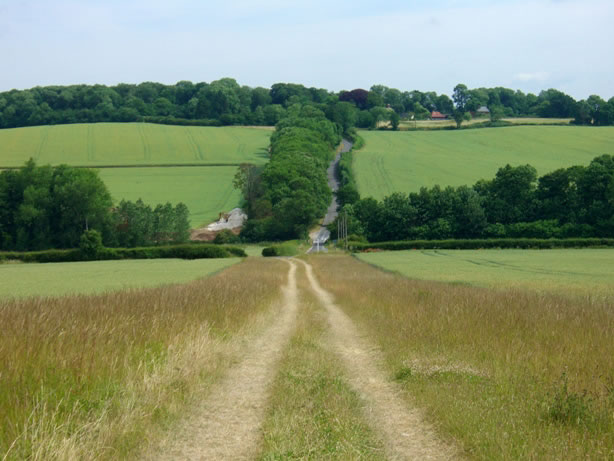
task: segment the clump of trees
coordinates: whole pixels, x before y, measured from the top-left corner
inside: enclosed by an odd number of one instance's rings
[[[396,129],[400,118],[412,115],[417,120],[429,118],[432,111],[439,111],[461,121],[466,113],[475,112],[480,106],[487,106],[497,117],[530,116],[572,118],[579,124],[609,125],[614,123],[614,97],[607,102],[598,96],[591,96],[585,101],[576,102],[572,97],[552,88],[535,95],[500,87],[470,89],[462,84],[456,86],[451,98],[447,95],[434,92],[406,91],[375,84],[369,90],[357,89],[337,93],[290,83],[276,83],[270,88],[253,88],[240,84],[232,78],[223,78],[209,83],[181,81],[174,85],[146,82],[140,84],[47,86],[23,90],[13,90],[0,93],[0,128],[8,128],[39,125],[98,122],[134,122],[138,121],[182,125],[275,125],[286,116],[289,109],[296,104],[315,106],[345,134],[351,127],[376,128],[385,123]],[[460,108],[457,98],[460,94],[463,98]]]
[[[407,194],[395,193],[379,201],[368,197],[343,206],[348,216],[348,233],[365,236],[370,242],[419,239],[514,238],[614,237],[614,157],[608,154],[594,158],[588,166],[575,166],[556,170],[538,178],[535,169],[529,165],[513,167],[509,165],[499,169],[493,180],[480,180],[473,186],[421,188],[419,192]],[[334,222],[332,230],[336,232]]]
[[[97,231],[106,247],[118,246],[131,247],[169,242],[180,243],[189,239],[189,211],[183,203],[173,206],[169,203],[152,208],[139,200],[135,203],[122,200],[117,207],[113,207],[112,199],[105,185],[95,170],[65,166],[38,166],[31,160],[18,170],[5,170],[0,173],[0,249],[21,251],[57,248],[77,248],[85,231]]]
[[[309,227],[322,217],[331,201],[332,195],[327,183],[326,169],[333,156],[334,149],[341,140],[340,132],[342,128],[328,120],[324,112],[314,106],[296,104],[289,109],[288,115],[277,124],[275,133],[271,136],[270,153],[271,157],[269,162],[259,174],[254,169],[240,167],[235,184],[242,188],[247,205],[249,219],[241,233],[242,238],[249,241],[279,240],[305,237]]]

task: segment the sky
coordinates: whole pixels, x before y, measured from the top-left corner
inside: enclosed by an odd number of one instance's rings
[[[388,0],[381,2],[370,0],[166,0],[0,0],[0,91],[49,85],[137,83],[151,81],[172,84],[182,80],[210,82],[225,77],[235,78],[241,85],[269,87],[276,82],[292,82],[334,91],[368,88],[377,83],[403,90],[433,91],[450,94],[458,82],[471,88],[501,86],[534,93],[553,87],[581,100],[594,93],[608,99],[614,95],[614,0]]]

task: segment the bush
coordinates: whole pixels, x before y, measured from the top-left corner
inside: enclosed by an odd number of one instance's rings
[[[103,248],[102,239],[101,235],[98,231],[94,230],[87,230],[81,235],[79,249],[84,260],[93,260],[97,259],[99,254]]]
[[[213,243],[218,244],[222,244],[239,243],[240,239],[238,235],[234,234],[230,229],[223,229],[214,237]]]

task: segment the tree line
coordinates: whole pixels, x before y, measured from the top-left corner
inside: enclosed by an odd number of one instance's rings
[[[424,239],[529,238],[614,237],[614,156],[603,155],[593,159],[588,166],[575,166],[559,169],[538,178],[535,168],[529,165],[513,167],[509,165],[499,169],[492,180],[479,180],[474,186],[421,188],[417,193],[394,193],[380,201],[371,198],[359,199],[344,205],[341,212],[348,215],[348,232],[371,242]],[[331,230],[336,233],[336,224],[332,223]]]
[[[313,106],[296,104],[289,108],[287,116],[278,122],[270,144],[270,160],[264,168],[260,170],[254,166],[246,165],[240,168],[235,179],[235,186],[241,189],[247,204],[248,220],[241,233],[241,237],[247,241],[282,240],[306,237],[308,229],[325,213],[332,199],[332,194],[327,182],[327,168],[341,139],[340,127],[329,120],[324,112]]]
[[[579,102],[561,91],[550,89],[536,95],[502,87],[469,89],[461,84],[455,86],[452,97],[434,92],[406,91],[375,84],[369,90],[357,89],[336,93],[324,89],[308,88],[300,84],[277,83],[268,88],[243,86],[230,77],[208,83],[181,81],[174,85],[149,82],[137,84],[48,86],[22,90],[13,90],[0,93],[0,128],[8,128],[41,125],[98,122],[133,122],[144,121],[172,124],[197,125],[275,125],[286,116],[288,109],[295,104],[315,106],[345,131],[352,126],[375,128],[381,122],[386,121],[396,128],[401,117],[428,118],[433,110],[453,116],[462,109],[462,114],[474,112],[481,106],[487,106],[495,117],[537,116],[541,117],[572,118],[577,124],[610,125],[614,123],[614,97],[607,101],[595,95]],[[462,101],[457,99],[457,95],[462,95]]]
[[[187,241],[189,237],[189,211],[183,203],[173,206],[169,203],[150,207],[140,200],[136,202],[122,201],[114,207],[108,189],[95,170],[71,167],[64,165],[54,167],[37,165],[31,160],[18,170],[7,170],[0,172],[0,249],[22,251],[78,247],[85,231],[94,230],[100,234],[104,245],[108,247],[134,247],[168,242],[179,243]]]

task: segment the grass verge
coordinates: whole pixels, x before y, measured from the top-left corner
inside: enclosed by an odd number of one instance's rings
[[[298,319],[297,330],[283,356],[278,375],[274,382],[269,403],[269,409],[263,428],[264,437],[261,452],[258,458],[262,460],[295,459],[385,459],[382,446],[363,420],[362,405],[359,397],[348,385],[341,371],[343,367],[335,357],[331,357],[329,347],[326,343],[326,314],[303,286],[301,296],[303,303]]]
[[[202,395],[232,361],[241,339],[257,327],[285,279],[286,265],[277,261],[254,259],[236,265],[213,277],[186,284],[89,296],[16,300],[0,300],[0,323],[3,327],[0,344],[0,459],[131,459],[175,419],[196,396]]]
[[[334,294],[339,305],[376,341],[385,355],[389,372],[399,381],[412,403],[424,408],[428,417],[440,430],[458,441],[468,455],[477,459],[607,459],[614,457],[614,309],[611,300],[571,297],[518,290],[497,290],[407,279],[398,275],[383,272],[346,256],[330,256],[310,258],[323,286]]]

